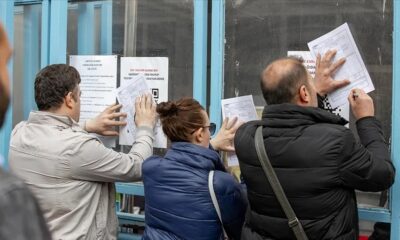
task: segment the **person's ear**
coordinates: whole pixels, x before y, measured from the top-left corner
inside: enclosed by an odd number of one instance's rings
[[[75,104],[75,100],[73,94],[73,92],[68,92],[68,94],[64,97],[65,105],[69,108],[73,108],[74,104]]]
[[[205,129],[201,127],[202,128],[197,129],[193,134],[194,138],[194,141],[197,143],[202,143],[204,139],[205,135],[203,130]]]
[[[310,92],[309,92],[307,87],[305,85],[301,85],[301,86],[298,91],[299,91],[299,102],[303,104],[307,104],[311,101],[311,97]]]

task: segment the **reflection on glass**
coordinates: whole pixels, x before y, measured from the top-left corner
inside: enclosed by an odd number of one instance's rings
[[[14,40],[13,49],[14,53],[13,88],[13,127],[19,122],[27,119],[30,110],[36,108],[36,104],[34,102],[34,89],[30,87],[28,89],[24,83],[25,82],[33,82],[36,74],[40,68],[40,57],[41,25],[41,4],[36,4],[34,5],[16,6],[14,10]]]
[[[169,57],[169,99],[176,99],[185,96],[192,96],[193,58],[193,1],[183,0],[172,1],[162,0],[143,1],[131,0],[120,0],[108,1],[73,1],[69,3],[68,18],[68,32],[67,55],[100,54],[115,54],[121,56],[156,57]],[[105,53],[101,48],[111,40],[112,49]],[[110,16],[112,20],[111,25],[107,25],[107,21]],[[111,9],[111,14],[107,14],[107,8]],[[101,34],[105,33],[110,33],[106,36]]]
[[[239,95],[253,94],[256,105],[261,106],[265,104],[259,88],[259,75],[263,68],[273,60],[287,55],[287,51],[308,51],[307,43],[328,32],[345,22],[348,23],[376,89],[371,94],[376,104],[376,115],[382,122],[385,136],[390,137],[391,125],[392,53],[393,6],[391,1],[371,1],[365,2],[361,1],[314,1],[310,0],[306,1],[292,2],[273,0],[228,0],[226,4],[226,21],[225,72],[224,97],[232,97]]]

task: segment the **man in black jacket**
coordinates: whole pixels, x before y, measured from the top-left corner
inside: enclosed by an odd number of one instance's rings
[[[374,108],[372,99],[360,89],[353,89],[348,97],[356,124],[361,143],[356,140],[351,130],[343,126],[348,122],[340,117],[318,108],[320,97],[348,84],[348,81],[334,81],[331,76],[344,62],[344,58],[332,64],[336,51],[328,51],[322,58],[318,56],[315,82],[298,59],[286,58],[275,61],[264,70],[261,76],[261,86],[264,98],[268,104],[263,111],[262,120],[249,122],[240,127],[235,136],[235,147],[241,170],[248,192],[249,207],[241,238],[247,240],[276,239],[296,239],[288,225],[288,221],[270,186],[257,157],[254,142],[255,130],[262,124],[265,148],[289,201],[302,224],[309,239],[321,240],[325,239],[356,240],[358,236],[358,220],[355,189],[363,191],[379,191],[389,188],[394,180],[394,170],[382,132],[379,121],[374,117]]]

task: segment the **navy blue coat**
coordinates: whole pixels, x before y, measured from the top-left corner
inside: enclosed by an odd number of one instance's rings
[[[221,239],[222,233],[222,228],[210,196],[208,188],[208,175],[211,170],[215,170],[213,184],[220,207],[225,228],[229,236],[235,239],[240,239],[241,229],[244,219],[246,207],[246,198],[241,186],[234,179],[231,175],[227,173],[216,151],[186,142],[175,142],[164,157],[154,156],[144,161],[142,168],[143,179],[146,199],[145,212],[146,227],[143,240],[166,240],[171,239],[206,240]]]

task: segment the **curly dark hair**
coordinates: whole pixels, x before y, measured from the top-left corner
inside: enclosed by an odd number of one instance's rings
[[[81,81],[79,73],[74,67],[63,64],[54,64],[48,66],[44,68],[36,75],[35,82],[35,101],[39,110],[48,110],[52,108],[56,108],[60,107],[63,102],[63,98],[70,92],[73,92],[75,88],[79,85]]]

